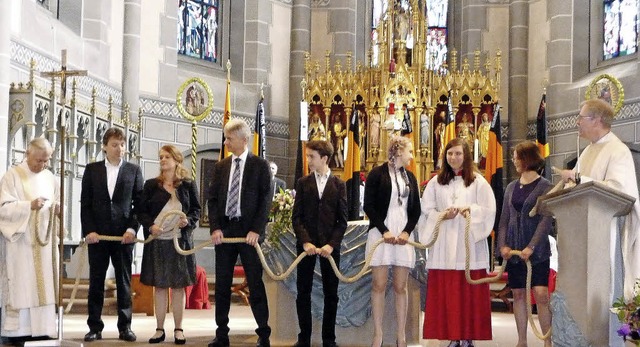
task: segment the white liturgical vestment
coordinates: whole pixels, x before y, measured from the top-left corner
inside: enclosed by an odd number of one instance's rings
[[[624,295],[627,300],[633,296],[633,286],[636,278],[640,278],[640,241],[638,237],[640,225],[639,221],[640,213],[640,203],[633,158],[629,149],[614,133],[610,132],[598,141],[587,146],[579,158],[580,171],[582,182],[595,181],[601,182],[607,186],[634,197],[635,201],[632,211],[626,216],[614,218],[611,225],[612,246],[614,247],[611,254],[612,274],[616,274],[615,267],[623,264],[616,264],[615,255],[616,249],[614,245],[619,244],[621,250],[624,267]],[[621,279],[612,279],[617,283]]]
[[[57,336],[56,311],[56,299],[57,265],[57,234],[56,230],[48,230],[51,210],[54,202],[59,200],[59,185],[53,174],[46,169],[36,174],[30,171],[27,164],[25,162],[9,169],[0,182],[0,270],[0,296],[2,308],[1,335],[10,337],[23,336]],[[31,210],[31,201],[40,197],[47,199],[43,207],[37,212]]]

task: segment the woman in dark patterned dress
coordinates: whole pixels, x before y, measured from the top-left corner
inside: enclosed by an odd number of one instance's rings
[[[183,249],[193,249],[192,233],[198,221],[201,208],[198,199],[196,183],[189,179],[189,172],[182,166],[183,156],[175,146],[165,145],[159,151],[160,175],[145,182],[141,204],[138,214],[139,221],[143,225],[145,238],[156,234],[156,239],[144,245],[141,275],[141,283],[155,287],[155,311],[157,323],[156,333],[149,339],[149,343],[159,343],[165,340],[164,323],[167,309],[168,289],[171,288],[171,301],[175,327],[174,332],[175,344],[182,344],[186,342],[182,328],[182,322],[185,304],[185,293],[184,288],[195,283],[196,276],[195,255],[184,256],[177,253],[173,244],[173,234],[177,232],[179,243]],[[171,210],[180,210],[186,214],[187,218],[182,218],[177,215],[170,216],[163,221],[163,217]]]

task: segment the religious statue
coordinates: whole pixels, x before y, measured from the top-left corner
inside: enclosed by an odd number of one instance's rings
[[[491,124],[488,118],[488,114],[483,112],[482,116],[482,123],[478,126],[477,133],[477,138],[479,142],[479,157],[483,157],[486,158],[488,151],[489,136],[490,128]]]
[[[365,152],[365,140],[367,136],[366,121],[366,114],[363,112],[358,112],[359,116],[359,122],[358,127],[359,125],[359,146],[360,154],[361,160],[360,158],[361,163],[365,163],[366,159]]]
[[[199,88],[195,84],[190,86],[187,90],[186,97],[186,111],[193,116],[197,116],[201,114],[205,108],[205,101]]]
[[[370,117],[370,126],[369,124],[370,129],[369,134],[370,138],[370,144],[372,148],[378,148],[380,144],[379,142],[380,130],[381,117],[376,108],[374,108],[371,116]]]
[[[458,137],[463,139],[469,144],[470,148],[473,148],[474,130],[474,125],[469,122],[468,114],[464,112],[461,122],[457,124],[456,128],[457,136]]]
[[[341,121],[340,113],[336,113],[333,117],[333,127],[332,132],[330,135],[332,144],[334,148],[334,152],[332,160],[330,162],[331,167],[340,168],[344,168],[344,145],[343,140],[347,135],[347,130],[343,128],[342,119]]]
[[[400,6],[396,6],[395,27],[395,37],[398,39],[406,42],[408,34],[410,29],[409,16],[409,12]]]
[[[436,168],[441,168],[444,151],[446,144],[444,143],[445,137],[446,126],[445,119],[446,115],[445,111],[441,111],[438,116],[439,122],[434,130],[435,142],[434,153],[436,156],[435,160],[436,164]]]
[[[311,123],[309,124],[308,137],[309,140],[326,140],[326,133],[325,128],[323,124],[320,119],[319,115],[316,113],[314,113],[311,118]]]
[[[423,146],[427,146],[429,141],[430,130],[430,126],[429,117],[426,111],[424,109],[420,116],[420,145]]]

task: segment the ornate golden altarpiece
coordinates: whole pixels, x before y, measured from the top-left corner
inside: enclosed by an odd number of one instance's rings
[[[366,171],[387,161],[387,143],[390,135],[402,133],[402,123],[407,113],[411,123],[412,133],[405,135],[413,140],[415,161],[415,174],[419,181],[425,180],[439,166],[438,159],[441,154],[440,131],[444,125],[450,95],[458,135],[468,136],[473,149],[474,140],[480,140],[475,151],[482,152],[482,134],[493,117],[493,110],[498,101],[500,86],[501,54],[498,50],[493,58],[487,55],[482,65],[480,51],[474,51],[472,64],[465,57],[460,63],[456,50],[449,50],[448,63],[438,67],[430,66],[427,48],[427,35],[428,25],[423,11],[412,11],[420,7],[418,0],[411,0],[409,14],[398,6],[388,6],[387,11],[377,28],[378,42],[369,50],[367,67],[358,61],[353,69],[352,54],[348,53],[344,63],[337,59],[332,67],[330,51],[326,51],[323,70],[319,61],[311,61],[310,54],[306,54],[303,86],[303,98],[309,105],[309,139],[320,138],[331,140],[335,148],[343,148],[339,143],[345,136],[353,109],[358,109],[360,120],[361,171]],[[402,20],[410,20],[410,25],[413,44],[411,49],[407,48],[407,24]],[[343,168],[338,160],[331,160],[330,165],[339,176]],[[377,64],[372,64],[373,48],[377,48]],[[478,165],[483,168],[485,159],[478,153]]]

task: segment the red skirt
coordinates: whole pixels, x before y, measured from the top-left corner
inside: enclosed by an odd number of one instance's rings
[[[447,270],[429,269],[423,334],[423,339],[452,340],[492,340],[491,313],[491,304],[488,284],[471,285],[465,279],[464,271],[456,270]],[[471,279],[477,279],[487,277],[487,272],[483,269],[471,270]]]

